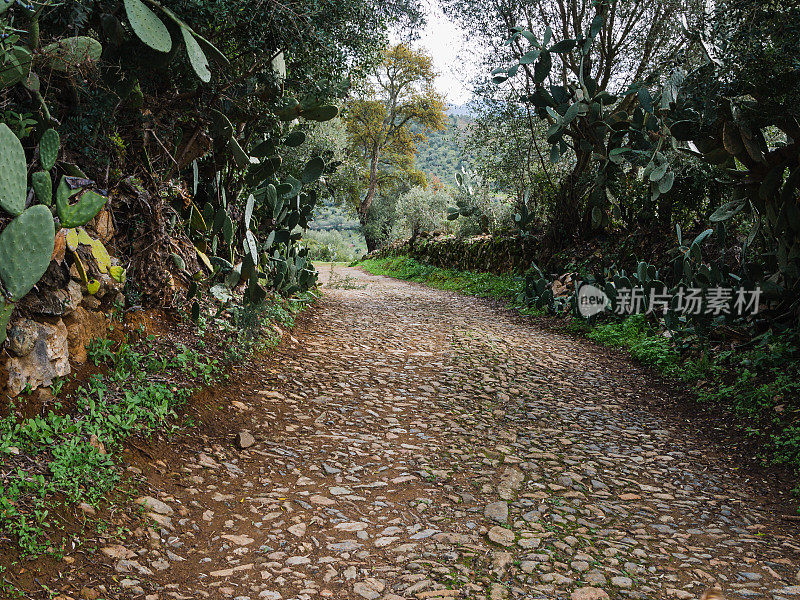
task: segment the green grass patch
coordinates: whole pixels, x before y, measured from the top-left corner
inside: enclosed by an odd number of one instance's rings
[[[639,362],[654,367],[668,375],[686,380],[696,379],[703,374],[694,364],[688,371],[682,356],[674,346],[670,339],[661,332],[643,315],[633,315],[621,321],[585,327],[585,333],[588,338],[607,346],[623,349]]]
[[[513,275],[501,275],[444,269],[425,264],[406,256],[400,256],[381,259],[369,259],[355,263],[370,273],[423,283],[439,289],[458,292],[478,297],[491,298],[515,302],[521,286],[521,278]]]

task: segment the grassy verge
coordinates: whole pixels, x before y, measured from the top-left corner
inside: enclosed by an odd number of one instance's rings
[[[604,345],[621,349],[643,364],[653,367],[667,377],[680,382],[693,391],[700,402],[723,407],[735,417],[728,425],[751,437],[760,451],[758,457],[766,464],[777,464],[800,470],[800,332],[766,333],[745,345],[736,346],[730,342],[708,342],[679,350],[646,315],[635,315],[622,321],[611,320],[590,325],[586,320],[568,317],[564,324],[564,330],[581,334]],[[405,256],[385,259],[363,261],[357,264],[371,273],[421,282],[437,288],[509,301],[523,313],[535,315],[540,313],[521,307],[516,301],[520,283],[516,277],[456,271],[432,267]]]
[[[479,273],[438,268],[417,261],[408,257],[400,256],[383,259],[369,259],[356,263],[363,269],[373,274],[382,275],[423,283],[439,289],[459,292],[470,295],[481,297],[498,299],[513,302],[519,291],[520,282],[518,277],[511,275],[498,275],[487,273]]]
[[[61,533],[68,507],[83,503],[84,512],[104,501],[115,499],[108,494],[120,484],[120,452],[127,438],[145,436],[157,430],[168,434],[192,422],[180,422],[179,411],[195,391],[227,378],[228,369],[245,358],[274,346],[280,340],[279,329],[293,327],[296,315],[313,300],[312,295],[289,301],[274,297],[256,308],[229,307],[204,314],[197,325],[187,322],[179,324],[174,332],[158,337],[115,323],[111,338],[93,341],[87,352],[95,373],[68,394],[63,392],[65,381],[55,381],[51,389],[52,398],[38,416],[26,417],[21,413],[25,403],[13,404],[0,420],[0,532],[17,540],[21,553],[31,555],[46,553],[61,555],[68,541]],[[0,572],[0,591],[6,585]]]

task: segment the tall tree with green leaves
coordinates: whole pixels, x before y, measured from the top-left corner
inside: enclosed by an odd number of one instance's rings
[[[510,81],[499,91],[484,86],[482,97],[503,102],[510,96],[512,101],[547,93],[561,101],[572,82],[582,78],[589,82],[593,93],[604,91],[627,97],[626,91],[633,82],[654,81],[665,64],[672,60],[682,40],[678,15],[697,13],[696,0],[673,0],[655,3],[644,0],[534,0],[530,2],[511,2],[492,0],[485,6],[467,0],[444,0],[445,12],[463,23],[472,37],[494,51],[495,82]],[[530,102],[522,105],[524,118],[517,121],[518,125],[528,125],[531,147],[521,154],[538,171],[549,175],[559,186],[559,197],[554,203],[550,220],[551,240],[559,246],[574,236],[587,233],[591,226],[588,198],[597,161],[592,151],[593,131],[578,127],[578,121],[566,128],[556,154],[548,144],[542,144],[541,124],[553,125],[552,117],[546,113],[540,114]],[[586,34],[595,24],[596,28],[586,54],[575,52],[577,43],[588,44]],[[561,173],[554,173],[551,161],[567,166]],[[525,30],[525,35],[516,34],[509,39],[508,32]],[[552,44],[553,40],[565,40],[560,44]],[[622,104],[619,110],[626,110],[629,106]]]
[[[372,251],[378,247],[379,241],[371,232],[369,225],[370,214],[376,194],[381,188],[400,181],[421,185],[425,184],[424,176],[413,168],[417,144],[424,140],[426,130],[442,130],[445,125],[444,101],[433,86],[436,75],[430,57],[403,44],[387,47],[381,62],[364,84],[358,87],[347,105],[346,119],[352,155],[358,158],[363,166],[362,174],[363,185],[354,201],[365,235],[368,249]],[[416,131],[412,130],[412,125],[416,125]]]

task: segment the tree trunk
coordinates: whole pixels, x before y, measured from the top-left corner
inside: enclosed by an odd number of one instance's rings
[[[571,173],[567,175],[561,185],[557,202],[546,238],[549,246],[553,249],[559,249],[566,246],[575,239],[583,237],[591,227],[591,215],[588,220],[581,213],[581,204],[585,191],[581,181],[590,164],[590,154],[580,151],[576,151],[576,163]]]
[[[380,154],[377,144],[374,144],[370,159],[370,167],[368,188],[364,198],[360,203],[358,211],[362,221],[362,226],[365,224],[366,218],[375,196],[377,189],[377,170],[379,154]]]
[[[358,208],[358,214],[367,247],[368,253],[378,249],[380,245],[380,240],[374,236],[367,226],[368,224],[368,215],[374,199],[377,189],[377,170],[379,154],[380,154],[377,142],[373,147],[372,153],[370,159],[370,167],[368,188],[366,193]]]
[[[370,253],[380,248],[380,239],[374,236],[371,230],[369,230],[364,222],[362,222],[362,231],[363,231],[368,253]]]

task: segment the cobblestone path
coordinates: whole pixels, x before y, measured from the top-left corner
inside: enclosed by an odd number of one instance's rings
[[[154,521],[148,538],[103,549],[110,576],[99,588],[111,597],[257,600],[336,598],[361,600],[484,599],[696,598],[716,582],[728,598],[800,598],[797,576],[800,540],[759,498],[769,490],[753,488],[688,425],[647,409],[664,388],[652,389],[645,370],[599,358],[588,343],[539,329],[488,302],[365,274],[355,269],[337,268],[327,283],[326,296],[294,343],[280,349],[274,366],[252,382],[252,394],[241,402],[247,432],[239,443],[202,443],[178,465],[166,465],[180,474],[180,492],[139,499]]]

